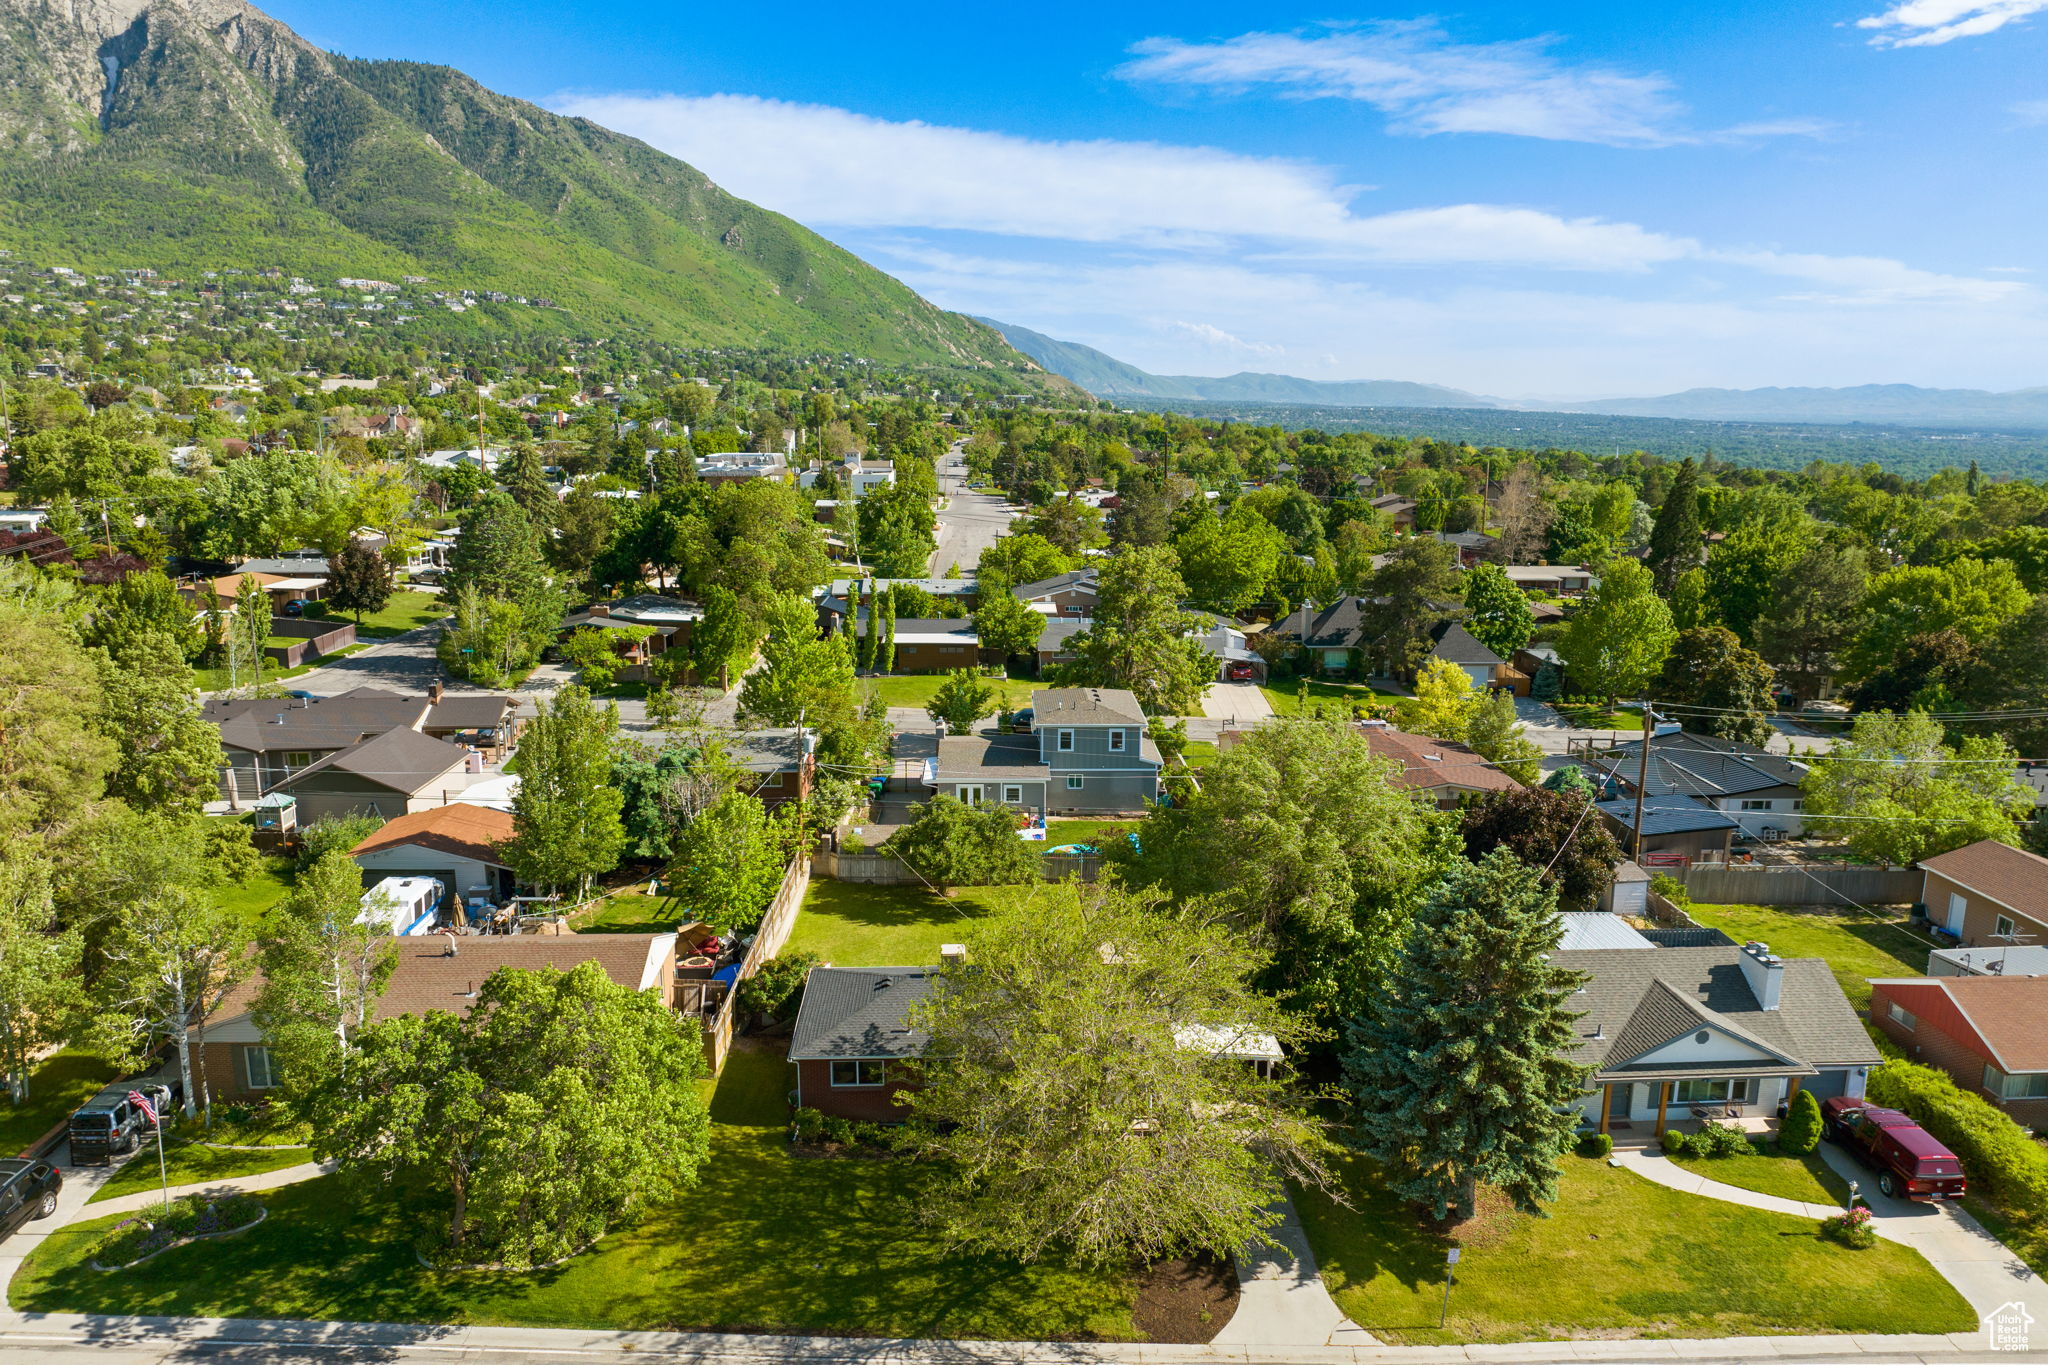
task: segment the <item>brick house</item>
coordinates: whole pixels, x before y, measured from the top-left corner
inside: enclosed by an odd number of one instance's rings
[[[500,967],[532,970],[550,966],[565,971],[585,961],[595,961],[613,981],[640,991],[654,992],[666,1007],[675,1002],[676,933],[563,935],[467,936],[456,939],[452,955],[445,936],[397,938],[397,964],[375,1007],[373,1021],[440,1010],[466,1016],[481,982]],[[276,1069],[263,1031],[249,1013],[263,982],[260,973],[254,972],[225,997],[209,1019],[200,1045],[208,1083],[217,1099],[258,1101],[277,1085]]]
[[[1984,840],[1920,861],[1924,876],[1921,899],[1932,922],[1957,938],[1961,946],[1972,947],[2014,942],[2010,934],[2038,944],[2048,943],[2048,859],[1994,840]]]
[[[824,965],[809,972],[787,1058],[798,1067],[796,1105],[856,1121],[898,1122],[908,1115],[900,1096],[915,1084],[904,1063],[921,1055],[928,1036],[911,1024],[911,1012],[928,997],[937,967],[836,968]]]
[[[739,788],[758,797],[771,812],[785,803],[807,799],[815,784],[817,733],[792,727],[752,731],[735,735],[726,742],[725,757],[746,775]]]
[[[1984,975],[1873,980],[1868,1018],[1915,1061],[1945,1071],[1960,1088],[1988,1100],[2026,1128],[2048,1128],[2048,977]]]

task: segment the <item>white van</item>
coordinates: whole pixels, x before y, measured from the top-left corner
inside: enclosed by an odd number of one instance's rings
[[[363,894],[358,922],[388,928],[395,936],[422,935],[432,932],[445,889],[440,880],[424,877],[390,877],[382,880]]]

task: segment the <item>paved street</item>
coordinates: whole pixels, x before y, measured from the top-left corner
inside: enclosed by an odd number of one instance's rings
[[[976,567],[983,552],[1008,530],[1015,511],[1002,496],[968,491],[966,469],[955,448],[940,464],[940,488],[948,504],[938,513],[937,546],[932,561],[931,575],[942,578],[949,567],[957,564],[964,574]]]

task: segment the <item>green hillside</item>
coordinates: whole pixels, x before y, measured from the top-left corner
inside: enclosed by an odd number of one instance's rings
[[[640,142],[493,92],[448,67],[332,57],[240,0],[0,0],[0,241],[19,255],[102,271],[136,264],[175,270],[276,267],[304,275],[429,276],[438,285],[547,297],[567,311],[563,324],[589,334],[615,330],[684,345],[842,351],[889,362],[986,367],[1016,372],[1019,385],[1061,386],[981,323],[945,311],[794,222],[728,195],[697,170]]]

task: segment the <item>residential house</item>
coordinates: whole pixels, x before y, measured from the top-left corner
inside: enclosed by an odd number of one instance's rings
[[[1671,729],[1657,734],[1651,739],[1646,789],[1650,797],[1693,802],[1728,815],[1744,838],[1770,841],[1802,833],[1803,784],[1808,765],[1749,744]],[[1643,769],[1642,739],[1620,744],[1591,762],[1592,775],[1606,793],[1633,794]]]
[[[390,731],[403,730],[439,740],[462,740],[470,748],[504,751],[516,736],[515,699],[501,694],[446,695],[438,689],[426,696],[410,696],[366,687],[323,699],[221,698],[202,703],[202,717],[217,726],[227,766],[223,773],[223,793],[232,799],[250,799],[276,789],[292,774]],[[303,823],[318,817],[301,811]]]
[[[2048,977],[2048,944],[2021,943],[2016,941],[2025,935],[2016,933],[2012,942],[1996,941],[1987,946],[1970,948],[1958,947],[1933,949],[1929,954],[1927,973],[1931,976],[2001,976],[2014,977],[2035,976]]]
[[[1525,592],[1568,598],[1583,596],[1598,585],[1598,578],[1588,570],[1579,566],[1557,565],[1503,565],[1503,571],[1514,584]]]
[[[738,452],[714,454],[697,459],[698,479],[713,485],[767,479],[780,479],[788,472],[785,457],[781,452]]]
[[[1038,678],[1045,678],[1051,669],[1074,658],[1073,638],[1091,629],[1093,619],[1072,617],[1047,617],[1041,629],[1035,652]]]
[[[1365,650],[1370,641],[1365,620],[1371,599],[1358,596],[1344,596],[1325,606],[1306,603],[1270,627],[1275,638],[1285,640],[1302,651],[1315,669],[1322,672],[1341,672],[1351,669],[1355,652]]]
[[[437,1011],[467,1015],[485,978],[500,968],[569,970],[586,961],[595,962],[615,983],[655,995],[666,1006],[675,1006],[676,933],[630,934],[404,937],[395,940],[397,960],[386,987],[374,1006],[373,1021]],[[264,1032],[250,1012],[263,983],[261,973],[254,973],[228,993],[208,1020],[203,1033],[193,1030],[209,1085],[216,1099],[247,1101],[264,1099],[278,1084],[277,1068]]]
[[[42,531],[49,518],[49,509],[38,507],[0,507],[0,531],[19,533],[30,533]]]
[[[1727,861],[1738,826],[1735,818],[1688,798],[1665,796],[1646,796],[1641,814],[1642,836],[1639,844],[1635,837],[1637,814],[1633,795],[1597,802],[1596,809],[1622,849],[1646,864],[1662,866],[1685,861]]]
[[[1013,596],[1055,617],[1093,619],[1099,598],[1099,570],[1086,568],[1056,575],[1048,579],[1012,588]]]
[[[510,813],[460,801],[402,814],[360,842],[351,851],[368,887],[390,876],[435,879],[465,901],[477,895],[496,902],[511,894],[517,879],[499,849],[513,837],[514,824]]]
[[[724,756],[745,774],[739,789],[757,796],[771,812],[783,804],[807,799],[816,784],[816,732],[791,727],[750,731],[729,736],[724,744]]]
[[[896,483],[896,472],[892,461],[863,459],[859,454],[850,454],[833,466],[841,482],[849,491],[848,497],[856,502],[870,492]],[[821,470],[807,469],[798,474],[798,486],[808,489],[816,486]]]
[[[797,1066],[796,1105],[856,1121],[895,1122],[909,1114],[901,1095],[916,1084],[904,1065],[922,1055],[929,1036],[914,1024],[912,1016],[931,991],[937,968],[921,967],[836,968],[822,965],[808,973],[787,1057]]]
[[[204,601],[208,586],[223,605],[238,602],[244,577],[252,579],[269,600],[269,610],[274,619],[284,616],[287,604],[295,602],[303,603],[319,600],[326,592],[327,576],[322,560],[318,574],[287,574],[255,569],[247,569],[208,580],[194,579],[183,580],[179,585],[184,596],[196,607]],[[275,564],[279,561],[261,561]]]
[[[1966,948],[2021,943],[2048,944],[2048,859],[1994,840],[1983,840],[1919,862],[1924,875],[1921,899],[1931,920]]]
[[[1739,946],[1658,948],[1653,951],[1595,948],[1553,952],[1553,966],[1588,974],[1583,985],[1566,1003],[1579,1016],[1568,1057],[1592,1068],[1581,1121],[1603,1132],[1647,1122],[1659,1134],[1668,1121],[1702,1114],[1770,1117],[1802,1087],[1820,1098],[1863,1095],[1869,1070],[1881,1058],[1824,959],[1784,959],[1755,942]]]
[[[468,774],[481,771],[481,758],[473,751],[409,729],[392,729],[330,754],[296,771],[277,784],[277,789],[296,798],[301,820],[309,825],[323,818],[367,814],[387,820],[447,802],[467,785]]]
[[[1486,557],[1498,543],[1495,538],[1482,532],[1472,531],[1450,532],[1438,531],[1429,534],[1428,538],[1451,546],[1458,551],[1460,567],[1470,567]]]
[[[820,625],[829,634],[843,629],[849,613],[870,605],[876,595],[895,587],[913,588],[945,604],[938,610],[969,615],[978,601],[978,582],[971,576],[956,579],[936,578],[839,578],[832,581],[819,599]]]
[[[1507,668],[1506,662],[1456,622],[1448,621],[1439,624],[1430,632],[1434,643],[1429,658],[1454,664],[1466,673],[1477,690],[1489,691],[1498,686],[1509,687],[1518,692],[1527,692],[1528,678]]]
[[[897,618],[893,623],[893,672],[904,674],[943,672],[976,666],[979,659],[979,638],[971,619],[927,619]],[[863,608],[853,626],[855,630],[864,630],[867,613]]]
[[[432,469],[451,469],[464,466],[487,473],[495,473],[500,464],[511,456],[508,449],[479,446],[472,448],[436,450],[420,457],[419,463]]]
[[[1415,528],[1418,503],[1413,499],[1397,494],[1383,494],[1370,499],[1370,507],[1387,518],[1393,530],[1404,534],[1412,532]]]
[[[1400,771],[1394,776],[1395,785],[1430,798],[1441,809],[1454,809],[1466,796],[1519,788],[1520,784],[1465,745],[1401,731],[1385,723],[1368,721],[1360,726],[1374,757],[1399,763]]]
[[[1114,813],[1142,811],[1157,799],[1163,758],[1147,733],[1147,720],[1132,693],[1118,689],[1068,688],[1033,692],[1033,732],[1023,735],[986,731],[978,735],[941,737],[935,755],[925,760],[922,786],[963,800],[998,802],[1038,816],[1057,812]]]
[[[681,599],[657,594],[641,594],[594,604],[565,618],[559,630],[564,633],[584,628],[621,632],[621,638],[615,641],[614,651],[625,661],[617,676],[624,681],[644,681],[649,675],[648,664],[657,657],[673,650],[688,651],[696,622],[704,617],[702,606]],[[623,638],[625,633],[641,627],[654,633],[641,640]]]
[[[1914,1061],[1944,1070],[1959,1087],[1992,1103],[2030,1130],[2048,1126],[2048,976],[1974,975],[1871,980],[1870,1020]]]

